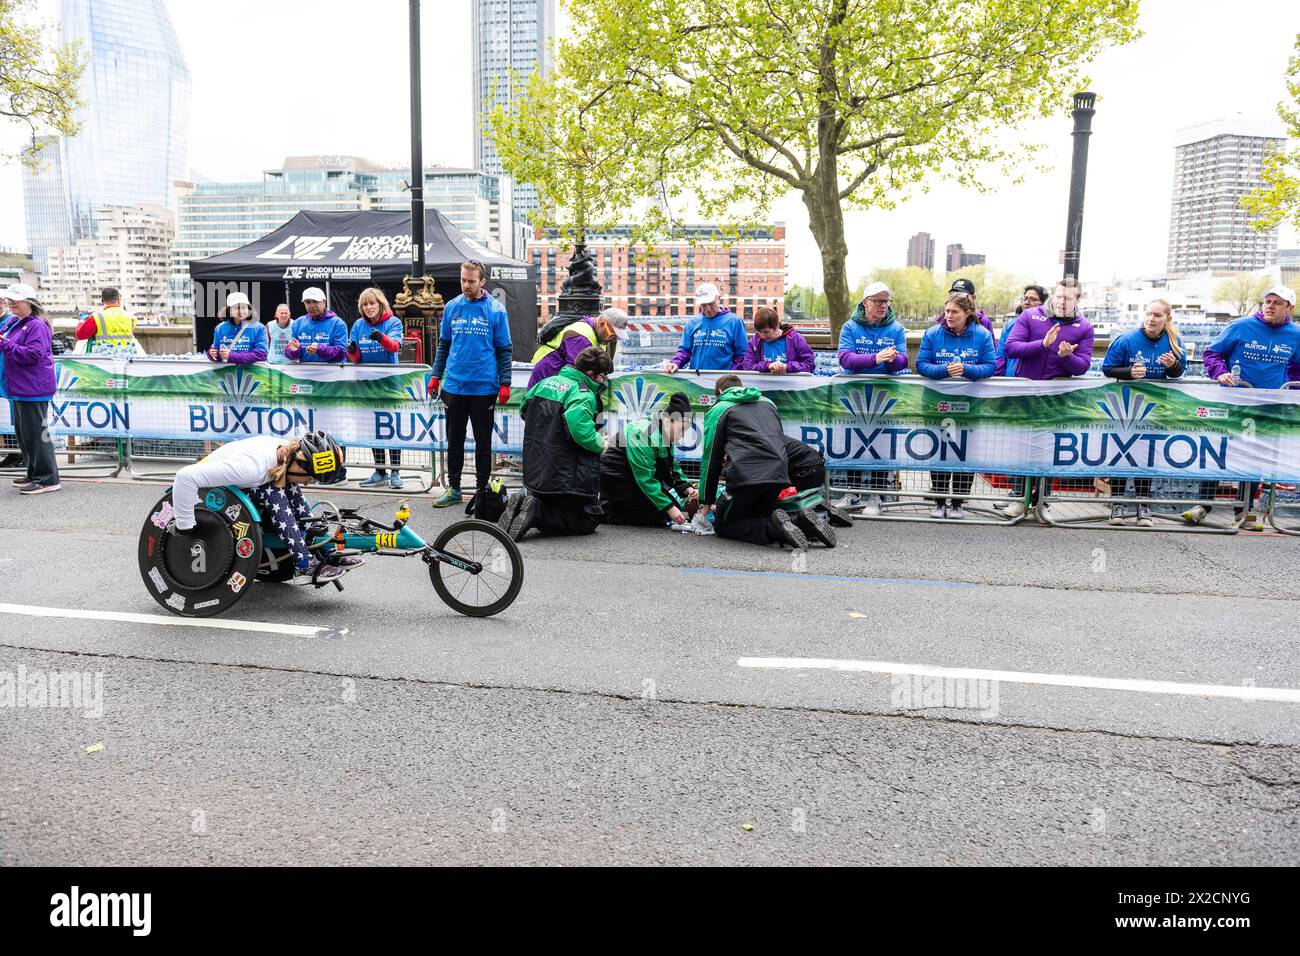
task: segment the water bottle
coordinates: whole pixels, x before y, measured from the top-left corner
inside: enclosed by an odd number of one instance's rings
[[[1242,369],[1239,362],[1234,362],[1230,370],[1234,380],[1234,385],[1239,385],[1241,380],[1241,375]]]

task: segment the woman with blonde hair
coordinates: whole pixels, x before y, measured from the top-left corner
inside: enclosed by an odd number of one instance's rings
[[[199,502],[199,489],[229,485],[246,490],[250,501],[260,509],[264,525],[282,538],[293,555],[298,573],[289,583],[300,585],[336,578],[361,561],[356,557],[341,558],[338,565],[323,564],[310,553],[302,526],[311,520],[311,509],[299,487],[310,483],[333,484],[346,480],[343,449],[328,432],[316,431],[295,440],[272,436],[258,436],[227,443],[202,460],[179,470],[173,482],[171,497],[176,519],[169,531],[187,536],[196,530],[195,509]]]
[[[358,300],[359,317],[350,330],[347,350],[348,360],[355,364],[398,364],[403,339],[403,326],[401,320],[393,315],[386,296],[379,288],[371,287],[362,291]],[[400,474],[401,452],[397,449],[388,449],[389,463],[392,467],[391,479],[385,467],[384,448],[374,448],[372,453],[376,468],[372,476],[360,483],[361,488],[391,487],[400,491],[404,486]]]
[[[1148,303],[1142,325],[1138,328],[1122,334],[1111,342],[1103,361],[1102,371],[1105,376],[1119,380],[1130,381],[1177,379],[1184,374],[1184,351],[1179,333],[1173,319],[1172,308],[1168,300],[1157,298]],[[1142,527],[1151,527],[1153,523],[1149,504],[1136,504],[1136,523]],[[1151,478],[1133,477],[1136,498],[1141,499],[1150,498]],[[1121,526],[1124,522],[1124,505],[1113,504],[1109,524]]]

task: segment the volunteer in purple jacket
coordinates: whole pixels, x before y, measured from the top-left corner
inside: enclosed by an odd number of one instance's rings
[[[971,280],[964,278],[959,278],[953,281],[948,294],[960,294],[968,296],[972,302],[976,304],[975,320],[992,336],[994,335],[992,323],[988,316],[978,308],[978,302],[975,285]],[[946,314],[942,313],[933,319],[933,324],[937,326],[945,324],[946,320]]]
[[[875,375],[894,375],[902,373],[908,366],[907,333],[902,324],[895,318],[891,303],[893,293],[883,281],[867,284],[862,298],[841,330],[838,346],[839,364],[845,373]],[[861,505],[863,515],[879,516],[884,503],[881,493],[894,489],[894,471],[868,471],[862,475],[860,487],[869,493],[864,504],[861,494],[849,493],[836,502],[838,508],[852,508]]]
[[[1251,316],[1234,321],[1203,353],[1205,375],[1226,387],[1283,388],[1288,381],[1300,381],[1300,329],[1292,321],[1296,292],[1280,284],[1265,292],[1261,309]],[[1261,484],[1253,481],[1248,485],[1244,529],[1263,530],[1262,520],[1254,512],[1252,506]],[[1211,510],[1208,506],[1196,506],[1183,513],[1183,518],[1190,523],[1199,524]],[[1202,486],[1202,496],[1208,498],[1204,491],[1217,486],[1214,482]],[[1232,370],[1239,366],[1239,376]],[[1233,512],[1239,514],[1242,509],[1237,507]]]
[[[741,368],[746,371],[775,374],[796,373],[812,373],[815,369],[815,356],[804,337],[790,325],[781,323],[777,312],[769,307],[760,307],[755,311],[754,324],[755,334],[741,363]]]
[[[1016,377],[1040,381],[1084,375],[1090,368],[1094,342],[1094,330],[1089,321],[1077,313],[1079,287],[1076,279],[1068,277],[1058,283],[1049,301],[1039,308],[1026,310],[1016,318],[1014,327],[1007,338],[1004,350],[1006,359],[1016,361]],[[1012,501],[1000,508],[1005,516],[1012,518],[1025,514],[1024,478],[1012,478],[1011,489]]]
[[[0,289],[0,336],[4,335],[10,325],[16,322],[16,318],[12,313],[9,300],[6,296],[7,288]],[[0,469],[25,467],[21,453],[15,450],[7,452],[0,462]],[[4,372],[4,356],[0,351],[0,399],[9,403],[11,414],[11,422],[17,418],[5,387]],[[19,449],[16,437],[0,436],[0,449]]]
[[[929,379],[961,379],[976,380],[992,377],[995,366],[993,335],[977,321],[978,310],[974,299],[962,293],[950,293],[944,307],[944,324],[932,327],[925,332],[919,347],[916,366],[919,374]],[[931,518],[963,519],[966,515],[962,507],[965,495],[969,494],[973,482],[974,472],[931,471],[931,491],[937,495]],[[946,497],[951,483],[952,498]]]
[[[329,309],[324,291],[317,287],[311,287],[303,292],[302,300],[307,314],[294,320],[284,355],[290,362],[311,363],[341,363],[345,360],[348,337],[348,329],[346,323]]]
[[[13,404],[15,433],[26,464],[26,476],[13,482],[23,495],[34,495],[58,490],[60,485],[53,445],[47,427],[49,405],[57,387],[52,352],[52,324],[38,301],[34,288],[25,284],[15,284],[6,291],[14,318],[0,338],[0,353],[4,360],[4,388]]]
[[[1048,300],[1048,292],[1042,286],[1030,284],[1024,287],[1021,300],[1016,309],[1015,315],[1004,324],[995,348],[997,360],[995,376],[1015,377],[1017,362],[1013,359],[1009,360],[1005,354],[1005,345],[1020,315],[1028,311],[1037,309]]]
[[[244,293],[236,292],[228,294],[222,321],[215,330],[212,344],[207,353],[211,361],[235,364],[249,364],[266,360],[268,351],[267,331],[251,308],[250,301]]]

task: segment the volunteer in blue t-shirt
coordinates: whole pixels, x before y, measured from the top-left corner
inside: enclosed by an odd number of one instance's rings
[[[710,282],[697,287],[694,297],[700,313],[687,322],[678,351],[663,369],[670,374],[687,367],[696,370],[727,370],[740,368],[749,344],[744,322],[721,303],[718,287]]]
[[[1300,380],[1300,330],[1292,320],[1296,293],[1289,287],[1278,284],[1265,293],[1260,311],[1232,322],[1224,333],[1203,351],[1204,374],[1226,387],[1283,388],[1287,382]],[[1260,482],[1251,482],[1246,492],[1244,530],[1263,531],[1263,520],[1253,509],[1253,502],[1260,488]],[[1210,507],[1197,505],[1182,514],[1187,523],[1199,524],[1210,511]],[[1239,514],[1243,508],[1236,507],[1233,514]],[[1208,488],[1203,486],[1202,497]]]
[[[393,315],[388,301],[381,289],[370,287],[362,291],[358,299],[359,317],[349,331],[348,361],[355,364],[398,364],[403,343],[403,325],[400,319]],[[388,449],[388,459],[392,469],[391,479],[385,465],[385,449],[373,448],[372,453],[375,464],[374,474],[359,484],[363,488],[388,488],[403,490],[404,483],[400,475],[401,451],[395,448]]]
[[[446,507],[462,501],[461,484],[467,423],[472,425],[475,444],[476,508],[483,504],[492,464],[492,439],[495,405],[509,401],[512,351],[507,309],[485,290],[486,267],[477,260],[463,262],[460,271],[461,294],[447,304],[440,325],[438,345],[427,390],[432,398],[441,395],[445,411],[447,450],[447,486],[434,507]]]

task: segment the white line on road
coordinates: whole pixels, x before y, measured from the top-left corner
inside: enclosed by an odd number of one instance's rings
[[[340,636],[345,632],[334,628],[303,625],[204,618],[199,619],[182,617],[84,609],[51,608],[47,607],[0,603],[0,614],[11,614],[35,617],[82,619],[100,621],[114,621],[145,624],[232,630],[306,637],[325,636]]]
[[[1223,697],[1247,700],[1263,700],[1300,703],[1300,689],[1181,683],[1165,681],[1105,678],[1082,675],[1052,674],[950,667],[845,659],[799,658],[764,658],[742,657],[737,662],[738,666],[748,668],[789,669],[812,669],[890,674],[900,674],[1032,684],[1205,697]]]

